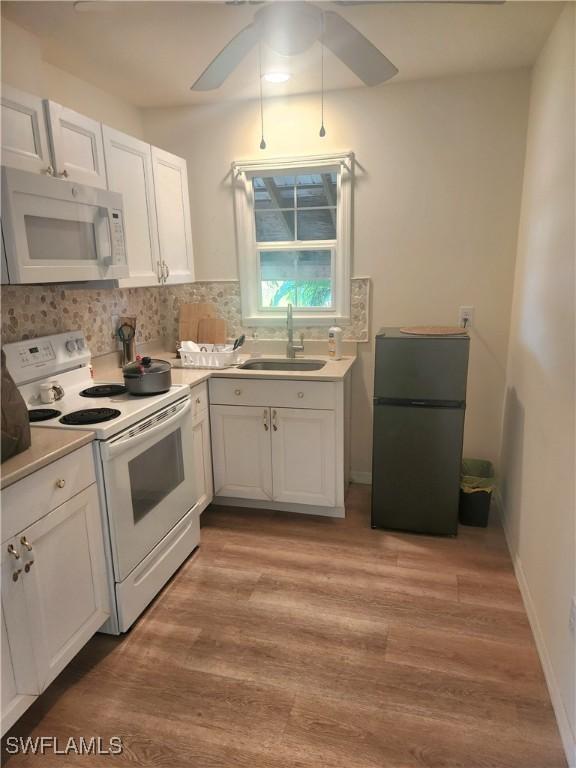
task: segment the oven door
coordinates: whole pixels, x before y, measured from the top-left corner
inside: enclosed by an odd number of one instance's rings
[[[197,499],[197,491],[194,481],[193,456],[193,423],[190,398],[171,405],[116,437],[100,445],[104,483],[111,537],[115,581],[122,581],[194,505]]]
[[[125,276],[128,271],[125,246],[121,195],[10,169],[3,169],[2,219],[11,282],[19,283],[100,280]]]

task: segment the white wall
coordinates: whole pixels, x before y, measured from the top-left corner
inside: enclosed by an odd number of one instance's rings
[[[385,85],[377,88],[332,92],[327,95],[326,139],[319,139],[319,98],[314,96],[271,101],[265,104],[267,152],[259,151],[259,108],[255,102],[144,111],[146,139],[188,158],[196,273],[199,280],[237,278],[231,190],[228,176],[231,161],[241,158],[354,150],[358,161],[355,201],[355,250],[353,274],[373,278],[372,334],[383,325],[419,323],[455,324],[460,304],[476,306],[476,326],[472,341],[465,451],[470,455],[495,459],[498,453],[511,297],[524,155],[529,76],[527,70]],[[371,409],[373,366],[373,344],[362,344],[353,382],[353,470],[369,473],[371,460]]]
[[[535,66],[531,88],[528,135],[508,364],[502,454],[502,487],[504,518],[508,536],[566,747],[576,765],[574,750],[576,650],[574,633],[569,630],[570,602],[576,593],[574,472],[575,326],[574,303],[575,215],[574,30],[574,6],[565,8]]]
[[[142,138],[143,132],[140,110],[94,86],[54,66],[43,60],[41,42],[37,37],[2,17],[1,41],[2,45],[2,82],[25,91],[53,100],[93,118],[106,123],[115,128]]]

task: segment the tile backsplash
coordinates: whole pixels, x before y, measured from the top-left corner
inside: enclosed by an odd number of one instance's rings
[[[133,315],[137,317],[137,342],[143,343],[166,337],[175,345],[177,337],[179,307],[184,302],[212,301],[218,308],[219,315],[227,320],[230,338],[244,333],[251,338],[253,329],[241,326],[240,290],[238,281],[203,281],[175,286],[121,289],[70,285],[39,285],[1,286],[1,300],[2,344],[19,340],[77,329],[83,329],[94,356],[117,350],[117,343],[112,336],[114,315]],[[366,342],[369,338],[369,304],[370,278],[355,278],[351,280],[352,294],[352,321],[343,328],[345,340]],[[259,339],[276,339],[285,337],[285,329],[281,327],[258,327],[257,334]],[[316,326],[302,329],[306,339],[326,339],[327,328]]]

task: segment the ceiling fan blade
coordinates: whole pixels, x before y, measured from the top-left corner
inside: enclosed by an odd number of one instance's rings
[[[250,24],[238,33],[219,53],[191,86],[191,90],[200,91],[212,90],[220,87],[233,70],[237,67],[247,54],[260,39],[260,24]]]
[[[352,25],[340,15],[334,12],[328,11],[324,13],[324,26],[323,43],[368,86],[374,86],[391,78],[397,74],[398,70],[386,56]]]

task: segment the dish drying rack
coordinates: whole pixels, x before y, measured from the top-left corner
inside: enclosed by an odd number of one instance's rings
[[[233,350],[231,345],[199,344],[199,351],[193,351],[181,346],[178,349],[181,360],[181,366],[185,368],[220,369],[235,366],[238,362],[238,350]]]

